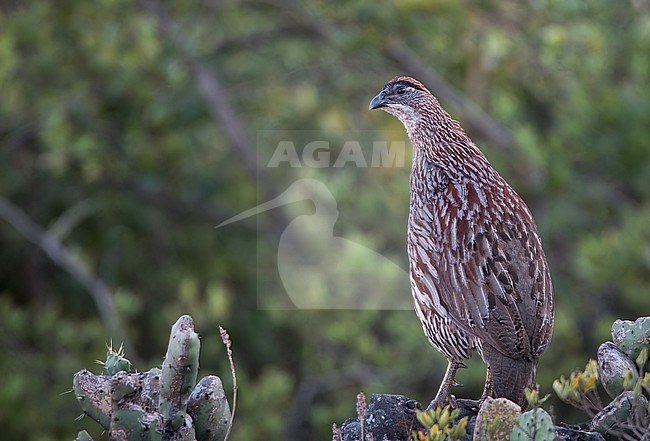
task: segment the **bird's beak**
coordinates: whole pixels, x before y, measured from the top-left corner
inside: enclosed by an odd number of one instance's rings
[[[386,105],[386,102],[382,96],[382,93],[380,93],[372,99],[369,105],[369,110],[371,110],[383,107]]]

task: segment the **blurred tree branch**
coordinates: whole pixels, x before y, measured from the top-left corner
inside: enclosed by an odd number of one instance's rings
[[[221,127],[232,146],[234,151],[257,186],[260,196],[265,200],[269,200],[280,193],[275,184],[270,178],[259,157],[241,119],[231,105],[221,86],[217,73],[200,60],[194,58],[184,57],[195,77],[198,90],[216,123]],[[142,0],[143,7],[159,21],[162,32],[166,35],[172,35],[176,26],[174,20],[166,12],[163,5],[157,0]],[[283,210],[270,210],[268,214],[272,223],[272,229],[278,236],[287,223]]]
[[[44,229],[33,221],[21,208],[4,198],[0,197],[0,217],[15,228],[24,238],[39,247],[50,259],[54,263],[64,270],[78,282],[89,293],[95,304],[105,329],[128,345],[125,329],[120,325],[119,317],[115,309],[110,292],[106,283],[90,271],[83,261],[74,257],[72,253],[61,243],[56,234]],[[130,351],[135,354],[134,349]]]
[[[200,199],[195,197],[183,196],[176,194],[168,188],[163,187],[157,188],[152,188],[134,179],[129,179],[125,181],[116,180],[111,177],[104,177],[101,182],[102,186],[118,191],[128,192],[142,201],[156,205],[167,214],[180,217],[185,219],[189,216],[195,219],[208,222],[216,225],[225,219],[232,217],[234,213],[227,213]]]
[[[434,94],[444,102],[455,108],[455,111],[463,116],[470,130],[475,132],[493,145],[506,149],[514,148],[514,138],[510,131],[481,110],[478,106],[454,88],[432,69],[424,65],[412,51],[400,42],[390,42],[386,49],[387,55],[393,59],[408,73],[416,77],[429,87]]]
[[[314,26],[310,23],[291,23],[272,29],[264,30],[255,32],[241,36],[237,36],[224,39],[216,47],[215,52],[225,53],[245,49],[255,49],[266,43],[277,41],[278,39],[299,37],[306,38],[314,38],[319,39],[325,37],[320,27]]]

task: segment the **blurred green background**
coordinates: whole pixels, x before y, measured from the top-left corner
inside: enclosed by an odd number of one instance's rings
[[[297,177],[327,178],[340,209],[335,234],[365,245],[404,266],[409,167],[272,170],[264,167],[270,153],[256,143],[258,130],[314,130],[325,139],[353,130],[393,130],[404,136],[400,123],[382,112],[367,112],[367,103],[390,77],[410,73],[428,85],[535,213],[553,275],[557,307],[554,338],[537,371],[542,392],[551,393],[551,380],[583,365],[607,337],[613,319],[650,315],[650,9],[644,0],[589,2],[574,0],[397,1],[354,0],[338,6],[327,1],[235,0],[2,1],[0,8],[0,417],[3,440],[71,440],[84,427],[99,439],[98,425],[88,419],[73,421],[81,412],[69,390],[74,372],[104,358],[106,340],[125,341],[127,354],[141,371],[162,363],[171,324],[183,313],[191,314],[202,337],[201,375],[216,373],[231,387],[228,364],[217,326],[227,327],[233,342],[241,395],[232,439],[330,439],[331,424],[353,415],[357,391],[399,393],[429,403],[445,370],[444,359],[428,345],[413,311],[350,311],[259,308],[259,299],[282,295],[281,286],[258,284],[259,263],[275,259],[279,234],[296,213],[313,213],[313,204],[299,202],[217,230],[216,224],[280,193]],[[478,360],[460,374],[457,395],[478,397],[482,388],[484,369]],[[554,400],[554,413],[560,421],[575,422],[585,417]],[[408,285],[396,295],[410,296]]]

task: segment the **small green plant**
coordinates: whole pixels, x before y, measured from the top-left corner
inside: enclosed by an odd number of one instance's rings
[[[523,413],[518,417],[510,434],[510,441],[522,441],[526,440],[535,441],[550,441],[554,440],[556,435],[555,426],[551,417],[545,410],[541,408],[542,404],[548,400],[550,395],[540,397],[538,386],[534,389],[526,388],[524,392],[529,406],[532,409]]]
[[[106,361],[96,360],[96,363],[104,367],[108,375],[113,375],[121,371],[129,372],[131,369],[131,363],[128,359],[124,357],[124,348],[122,343],[116,352],[113,348],[112,340],[107,346],[107,350]]]
[[[584,370],[577,370],[571,373],[568,379],[563,376],[553,382],[553,388],[560,399],[582,410],[592,417],[603,408],[602,400],[597,390],[599,377],[596,360],[590,359]]]
[[[412,432],[412,439],[415,441],[435,441],[458,440],[466,436],[466,429],[468,421],[468,417],[464,417],[457,421],[460,413],[460,409],[451,410],[449,405],[444,407],[416,413],[417,418],[428,431],[426,433],[420,430]]]
[[[538,387],[532,389],[527,387],[524,392],[525,393],[525,397],[528,403],[531,408],[539,408],[550,398],[550,394],[545,395],[542,399],[540,396]]]

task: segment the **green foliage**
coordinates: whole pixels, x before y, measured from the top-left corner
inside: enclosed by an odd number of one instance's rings
[[[540,407],[550,398],[550,394],[545,395],[544,397],[540,397],[539,390],[538,386],[534,388],[525,388],[524,393],[528,404],[531,408],[535,408]]]
[[[425,411],[419,411],[415,414],[422,425],[426,428],[427,432],[421,431],[414,431],[412,435],[413,440],[418,441],[435,441],[458,440],[466,435],[466,428],[468,421],[468,417],[458,418],[460,413],[459,409],[451,410],[449,405],[442,408],[438,408]]]
[[[192,441],[224,441],[227,437],[231,416],[220,378],[213,376],[204,377],[195,388],[198,366],[199,346],[198,335],[194,331],[193,322],[190,316],[186,315],[178,319],[171,331],[168,350],[163,363],[163,369],[154,368],[145,373],[130,373],[124,370],[106,375],[95,375],[86,370],[76,372],[73,382],[73,391],[84,413],[99,423],[108,432],[110,439],[149,440],[174,439]],[[123,359],[124,352],[121,346],[117,353],[109,347],[108,358],[112,360],[118,354]],[[78,433],[78,439],[92,439],[85,430]]]
[[[563,376],[553,382],[553,389],[561,400],[577,407],[593,415],[593,410],[599,411],[602,408],[601,401],[597,391],[598,379],[598,372],[596,360],[590,359],[583,371],[579,370],[573,371],[568,379]]]

